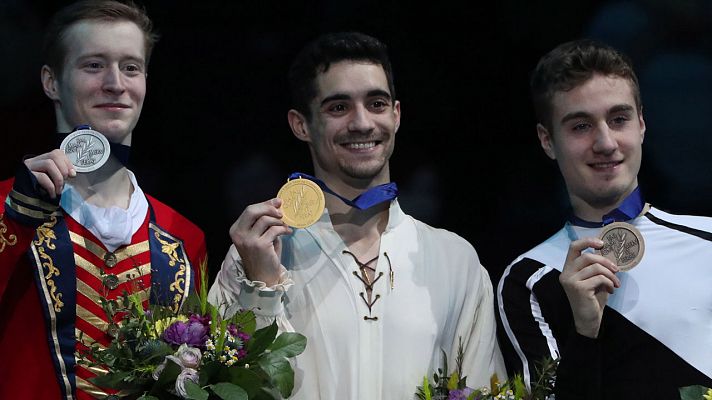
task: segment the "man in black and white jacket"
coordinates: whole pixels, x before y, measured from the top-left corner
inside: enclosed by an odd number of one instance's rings
[[[627,57],[608,46],[588,40],[578,40],[560,45],[541,59],[532,76],[531,88],[538,121],[537,130],[541,145],[547,155],[556,161],[565,181],[573,213],[561,230],[539,245],[519,257],[505,270],[497,289],[500,342],[510,376],[520,372],[529,386],[537,381],[537,362],[548,356],[560,360],[557,372],[556,399],[679,399],[678,387],[699,384],[712,388],[712,218],[673,215],[646,204],[638,185],[637,176],[640,168],[645,127],[637,78]],[[601,236],[602,232],[619,225],[618,236]]]

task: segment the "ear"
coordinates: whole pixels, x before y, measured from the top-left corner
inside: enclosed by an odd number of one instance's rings
[[[43,65],[41,69],[41,82],[45,93],[50,99],[55,101],[59,101],[58,80],[53,70],[47,65]]]
[[[307,142],[311,141],[309,135],[307,121],[304,115],[298,111],[294,109],[290,109],[288,113],[288,122],[293,133],[298,139]]]
[[[553,149],[553,139],[547,129],[539,122],[536,127],[538,136],[542,147],[547,156],[553,160],[557,159],[556,158],[555,153]]]
[[[395,128],[394,133],[397,133],[398,130],[400,125],[401,113],[401,106],[400,101],[395,101],[393,109],[394,114],[395,118]]]
[[[638,115],[640,127],[641,137],[641,143],[643,143],[645,134],[646,128],[645,122],[643,116],[643,111],[641,106]]]

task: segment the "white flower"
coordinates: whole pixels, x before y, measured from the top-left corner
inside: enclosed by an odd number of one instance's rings
[[[175,390],[183,399],[188,397],[185,387],[185,381],[189,380],[197,384],[199,379],[199,375],[197,370],[190,368],[184,368],[181,372],[176,379],[175,386]]]
[[[152,375],[153,379],[157,381],[165,368],[167,360],[165,358],[164,361],[155,368],[157,369],[154,370]]]
[[[188,368],[197,369],[200,363],[202,356],[200,349],[187,346],[186,344],[182,344],[175,353],[174,356],[169,356],[171,360],[175,362],[183,368]]]

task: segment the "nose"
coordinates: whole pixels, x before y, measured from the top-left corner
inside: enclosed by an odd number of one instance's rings
[[[604,125],[597,130],[596,135],[593,147],[593,151],[597,153],[606,154],[610,154],[616,151],[618,147],[618,144],[615,136],[615,132],[611,130],[607,124],[601,124]]]
[[[125,90],[125,84],[123,80],[123,76],[121,71],[119,67],[115,65],[111,65],[105,69],[102,88],[106,91],[112,93],[123,93]]]
[[[372,131],[375,127],[375,125],[371,114],[365,106],[361,105],[357,105],[354,109],[351,116],[348,126],[349,131],[356,132],[363,132],[368,133]]]

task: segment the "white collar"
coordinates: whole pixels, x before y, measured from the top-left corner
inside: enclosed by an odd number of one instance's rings
[[[134,189],[130,199],[128,208],[124,209],[114,206],[108,208],[98,207],[85,201],[79,192],[69,183],[65,184],[60,201],[60,205],[69,215],[95,235],[111,252],[120,247],[131,243],[131,238],[143,224],[148,210],[148,202],[143,192],[139,186],[133,173],[127,169],[129,177]]]

